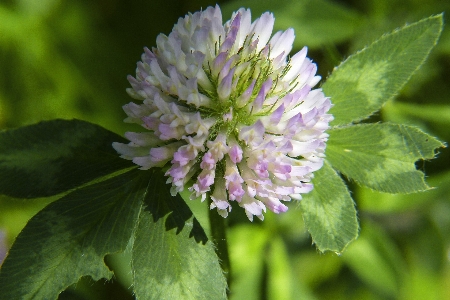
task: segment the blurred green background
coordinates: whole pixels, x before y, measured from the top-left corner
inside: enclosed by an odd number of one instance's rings
[[[437,189],[425,193],[410,195],[389,195],[372,192],[349,183],[358,208],[361,225],[361,236],[340,256],[333,253],[318,253],[304,227],[299,209],[292,202],[289,212],[280,216],[267,213],[265,221],[251,224],[237,212],[230,215],[229,237],[232,265],[231,299],[450,299],[450,150],[442,149],[435,160],[416,163],[419,170],[426,172],[429,184]],[[93,0],[64,1],[60,0],[2,0],[0,4],[0,130],[56,118],[76,118],[94,122],[120,134],[137,127],[128,127],[122,121],[125,115],[120,107],[131,100],[124,91],[128,86],[126,75],[133,74],[144,46],[153,47],[158,33],[168,34],[179,17],[217,3],[206,0],[155,0],[151,1]],[[307,44],[310,57],[317,63],[320,75],[325,79],[340,61],[385,33],[404,25],[438,13],[450,11],[450,1],[444,0],[339,0],[267,0],[219,1],[226,21],[232,12],[242,6],[251,8],[254,18],[268,10],[275,12],[277,30],[293,27],[296,33],[295,51]],[[444,141],[450,141],[450,30],[447,25],[439,42],[426,63],[412,79],[394,102],[387,103],[370,121],[386,121],[413,124]],[[107,257],[107,263],[117,270],[117,278],[111,282],[94,283],[85,278],[73,288],[61,294],[60,299],[132,299],[127,255]],[[53,199],[19,200],[0,196],[0,259],[29,218]]]

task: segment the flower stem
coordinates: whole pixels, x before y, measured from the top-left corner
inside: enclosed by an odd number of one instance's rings
[[[228,247],[226,236],[226,219],[219,215],[215,209],[213,210],[209,210],[209,218],[211,234],[213,240],[216,247],[215,251],[219,258],[220,264],[225,275],[227,280],[228,290],[230,290],[231,276],[231,272],[229,256]]]

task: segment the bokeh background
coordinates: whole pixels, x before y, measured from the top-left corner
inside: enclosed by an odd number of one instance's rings
[[[319,253],[315,248],[303,224],[300,211],[292,202],[289,212],[281,216],[268,213],[264,222],[251,223],[236,211],[229,218],[229,237],[232,266],[231,299],[450,299],[450,150],[441,148],[436,160],[417,162],[417,168],[427,173],[427,180],[434,190],[414,195],[392,195],[376,193],[359,187],[349,182],[359,213],[361,235],[341,256],[334,253]],[[1,0],[0,5],[0,129],[12,128],[54,118],[81,119],[93,122],[120,134],[132,128],[122,122],[125,116],[120,107],[131,100],[124,91],[128,86],[126,75],[133,74],[144,46],[153,47],[158,33],[168,34],[179,17],[217,3],[209,0],[157,0],[137,1],[115,0]],[[266,10],[274,11],[277,29],[294,28],[297,36],[295,46],[297,51],[306,44],[309,48],[309,55],[318,65],[319,73],[325,79],[340,61],[385,33],[404,25],[441,12],[450,12],[450,0],[297,0],[252,0],[248,1],[219,1],[226,21],[239,6],[250,7],[255,18]],[[439,43],[426,63],[405,87],[395,101],[387,103],[380,112],[371,118],[370,122],[385,121],[413,124],[444,141],[450,140],[450,27],[446,27]],[[106,262],[118,272],[114,281],[94,283],[86,277],[61,295],[59,299],[132,299],[128,254],[107,257]],[[0,196],[0,261],[28,219],[53,199],[20,200]]]

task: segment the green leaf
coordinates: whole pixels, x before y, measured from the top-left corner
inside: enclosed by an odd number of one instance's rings
[[[334,105],[330,111],[335,118],[331,125],[341,125],[359,121],[365,119],[380,109],[385,102],[391,99],[397,94],[412,75],[423,64],[431,50],[436,44],[442,30],[443,19],[442,15],[433,16],[404,27],[382,37],[371,45],[356,54],[351,56],[335,69],[332,74],[323,85],[323,92],[330,97]]]
[[[10,130],[0,132],[0,193],[19,198],[31,198],[52,196],[79,186],[99,177],[133,166],[130,162],[120,158],[111,145],[113,141],[127,142],[124,138],[97,125],[79,120],[53,120]]]
[[[135,234],[135,239],[132,252],[132,264],[134,280],[134,292],[138,299],[226,299],[226,281],[220,266],[212,244],[186,204],[178,194],[174,198],[170,194],[169,187],[165,182],[165,178],[158,171],[152,178],[145,201],[146,206],[141,212],[139,218],[139,225]]]
[[[323,252],[328,250],[340,253],[345,249],[347,245],[357,237],[359,228],[354,203],[345,184],[342,179],[332,168],[326,160],[324,165],[319,171],[315,172],[314,185],[313,191],[305,196],[300,202],[300,206],[303,212],[303,216],[305,224],[312,237],[313,241],[319,250]]]
[[[411,193],[429,189],[424,179],[424,174],[416,169],[414,163],[419,159],[432,159],[435,155],[435,149],[444,146],[440,141],[414,127],[396,124],[385,123],[381,124],[364,124],[345,127],[329,130],[330,137],[327,146],[326,154],[328,160],[335,169],[356,182],[378,191],[390,193]]]
[[[90,276],[95,280],[112,277],[112,273],[103,262],[106,254],[124,251],[135,227],[136,223],[148,182],[149,172],[134,170],[75,191],[50,204],[29,221],[24,230],[18,236],[0,270],[0,299],[56,299],[59,293],[72,284],[77,282],[82,276]]]
[[[221,8],[224,21],[231,18],[231,13],[242,7],[251,8],[252,16],[252,20],[260,17],[264,12],[268,11],[273,12],[275,18],[274,31],[285,30],[289,28],[294,28],[296,37],[294,43],[295,48],[301,48],[306,45],[310,48],[317,48],[324,45],[341,42],[353,36],[360,27],[362,20],[361,16],[355,11],[331,1],[321,0],[268,0],[264,1],[258,0],[240,0],[228,2]]]

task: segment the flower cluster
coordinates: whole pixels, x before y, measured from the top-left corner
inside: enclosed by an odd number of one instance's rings
[[[325,132],[332,117],[328,112],[331,102],[320,89],[312,89],[320,79],[316,74],[317,67],[307,56],[306,47],[288,59],[294,39],[294,31],[290,29],[272,34],[274,19],[272,13],[265,13],[252,23],[250,10],[241,9],[233,14],[230,21],[223,24],[220,7],[216,6],[181,18],[168,36],[161,34],[157,37],[156,47],[151,50],[146,49],[137,65],[136,77],[129,77],[132,88],[127,90],[134,99],[142,100],[141,104],[129,103],[123,107],[128,117],[124,121],[139,124],[149,131],[138,133],[128,132],[124,135],[130,140],[129,144],[114,143],[113,147],[126,159],[130,159],[144,170],[156,167],[168,167],[166,174],[173,195],[187,188],[192,192],[191,199],[201,197],[203,202],[208,192],[211,196],[211,209],[216,208],[221,216],[226,217],[231,209],[230,201],[236,201],[244,210],[251,221],[254,215],[261,219],[267,208],[276,213],[285,212],[287,208],[281,201],[300,200],[302,194],[312,190],[311,178],[314,172],[322,167],[326,140],[328,136]]]

